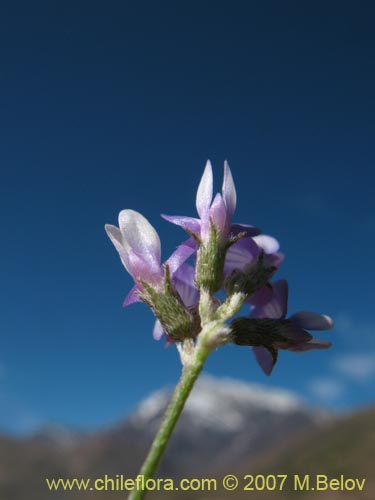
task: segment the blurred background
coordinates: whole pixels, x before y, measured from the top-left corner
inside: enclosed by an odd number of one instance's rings
[[[122,302],[132,284],[104,230],[104,223],[117,224],[118,211],[128,207],[142,212],[160,233],[164,261],[186,235],[160,218],[159,213],[195,216],[195,192],[207,158],[213,162],[217,192],[221,187],[223,163],[228,158],[236,184],[238,200],[235,221],[256,225],[277,238],[286,257],[277,277],[290,281],[289,311],[310,310],[333,316],[337,328],[320,336],[333,342],[332,350],[297,355],[283,351],[271,378],[265,378],[248,348],[223,347],[208,360],[205,379],[200,383],[159,472],[165,476],[261,470],[292,473],[314,471],[368,478],[368,489],[352,498],[371,498],[374,439],[373,412],[375,381],[373,250],[375,241],[374,188],[375,44],[373,3],[274,1],[258,2],[106,2],[12,2],[0,8],[0,215],[2,226],[0,273],[0,493],[3,500],[63,498],[45,489],[44,478],[115,473],[135,474],[181,368],[176,350],[152,339],[153,316],[140,303],[123,310]],[[336,494],[319,493],[319,498],[335,498]]]

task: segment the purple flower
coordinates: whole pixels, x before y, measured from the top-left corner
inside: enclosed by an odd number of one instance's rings
[[[253,294],[263,287],[278,269],[283,260],[283,255],[279,251],[279,244],[275,238],[267,235],[260,235],[250,238],[246,237],[241,239],[229,247],[226,255],[224,267],[224,289],[230,294],[236,291],[244,293],[249,301]]]
[[[222,193],[216,195],[213,200],[213,178],[211,164],[208,160],[198,188],[196,198],[196,207],[200,219],[183,216],[171,216],[161,215],[168,221],[181,226],[195,239],[197,247],[197,258],[195,280],[198,287],[207,291],[212,295],[223,287],[225,259],[228,248],[236,243],[237,239],[258,235],[260,230],[252,226],[236,224],[231,224],[236,205],[236,192],[231,172],[228,163],[224,162],[224,175]]]
[[[107,233],[119,254],[122,262],[125,268],[135,281],[135,285],[125,299],[124,306],[140,301],[139,292],[143,290],[142,282],[147,283],[157,290],[163,287],[165,265],[168,266],[171,278],[180,267],[195,251],[195,247],[194,240],[191,238],[178,247],[168,260],[161,266],[161,248],[160,239],[156,231],[146,218],[139,213],[135,211],[127,209],[120,212],[119,217],[119,227],[107,224],[105,227]]]
[[[236,270],[241,271],[245,271],[256,264],[259,258],[260,254],[263,254],[264,264],[266,266],[273,266],[277,268],[279,267],[283,259],[283,255],[279,251],[279,244],[277,240],[270,236],[261,234],[251,238],[245,237],[241,239],[229,247],[226,256],[224,271],[225,276]]]
[[[265,338],[265,345],[259,345],[253,346],[253,351],[257,361],[265,373],[269,376],[277,359],[277,350],[282,349],[297,352],[304,352],[316,349],[326,349],[330,347],[332,343],[326,341],[313,338],[306,330],[327,330],[333,327],[333,320],[328,316],[306,311],[296,313],[286,319],[287,312],[288,292],[288,285],[286,280],[280,280],[271,285],[261,290],[253,296],[251,302],[253,306],[250,314],[250,318],[256,321],[263,321],[263,326],[266,330],[268,327],[271,341],[267,346],[267,338]],[[267,334],[267,330],[263,333]]]
[[[183,228],[190,234],[194,234],[203,244],[207,244],[210,238],[211,232],[211,222],[215,225],[220,239],[223,244],[228,243],[230,236],[235,236],[242,232],[249,236],[258,235],[260,230],[252,226],[236,224],[232,226],[231,222],[236,206],[236,192],[231,172],[226,160],[224,164],[224,175],[222,189],[222,194],[217,193],[213,201],[213,176],[211,163],[208,160],[198,188],[196,198],[196,208],[200,219],[186,216],[175,216],[161,215],[164,219]]]

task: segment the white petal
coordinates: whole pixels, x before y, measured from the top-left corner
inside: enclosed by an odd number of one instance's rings
[[[153,338],[156,340],[160,340],[164,334],[165,332],[159,320],[156,320],[154,325],[153,332]]]
[[[121,232],[119,228],[115,226],[110,224],[106,224],[105,227],[107,234],[117,249],[119,247],[124,248]]]
[[[144,259],[150,259],[150,265],[155,266],[160,265],[161,255],[161,246],[159,237],[156,231],[144,216],[137,212],[129,209],[120,212],[119,217],[119,224],[122,235],[122,239],[124,246],[128,251],[131,249],[141,257]]]
[[[278,242],[275,238],[272,237],[267,235],[261,234],[262,235],[254,236],[253,238],[254,240],[258,245],[265,253],[266,254],[272,254],[278,251],[280,246]]]
[[[231,219],[234,213],[236,206],[236,192],[234,183],[233,179],[229,165],[226,160],[224,163],[224,176],[223,180],[222,193],[225,204],[227,209],[228,219]]]
[[[105,228],[107,234],[118,252],[123,263],[123,264],[129,273],[128,264],[128,252],[124,245],[122,235],[120,229],[115,226],[106,223]]]
[[[197,191],[196,201],[196,205],[197,211],[200,217],[203,218],[207,216],[210,205],[212,200],[213,192],[213,178],[212,167],[210,161],[208,160]]]

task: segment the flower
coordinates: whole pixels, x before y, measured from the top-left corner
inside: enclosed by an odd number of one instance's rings
[[[161,246],[160,239],[155,229],[144,216],[133,210],[126,209],[121,211],[119,215],[119,227],[107,224],[105,225],[105,229],[109,237],[119,254],[124,267],[133,278],[136,284],[125,299],[124,306],[140,301],[139,292],[143,290],[142,282],[146,282],[151,285],[156,289],[161,289],[163,285],[164,273],[165,266],[167,266],[172,277],[179,268],[195,251],[195,246],[192,238],[181,244],[165,263],[161,266]]]
[[[141,300],[151,308],[165,331],[172,340],[181,341],[187,338],[193,338],[196,333],[197,323],[196,318],[187,308],[177,290],[174,280],[175,275],[182,265],[195,250],[192,238],[180,245],[167,261],[161,266],[161,253],[159,236],[150,223],[140,214],[132,210],[123,210],[119,215],[119,228],[109,225],[105,227],[107,233],[117,250],[126,269],[135,281],[135,285],[127,296],[124,303],[125,306]]]
[[[234,244],[237,240],[246,236],[254,236],[260,233],[259,229],[252,226],[236,224],[231,223],[236,206],[236,192],[230,168],[227,162],[224,163],[224,173],[222,189],[222,194],[218,193],[213,200],[213,177],[211,164],[208,160],[198,188],[196,198],[196,207],[200,219],[183,216],[173,216],[161,215],[164,219],[182,227],[195,239],[197,246],[197,260],[195,276],[195,280],[198,287],[212,294],[216,292],[222,287],[224,276],[224,267],[226,254],[229,247]]]
[[[249,301],[252,295],[264,286],[275,272],[277,271],[283,260],[284,256],[279,251],[279,244],[277,240],[270,236],[261,234],[250,238],[246,237],[239,240],[228,248],[224,266],[224,287],[229,295],[235,292],[240,292],[246,294],[246,300]]]
[[[267,285],[251,298],[252,309],[249,318],[239,318],[234,320],[231,325],[234,342],[239,345],[248,345],[253,347],[253,351],[257,361],[266,375],[270,375],[278,357],[278,350],[287,350],[295,352],[304,352],[316,349],[328,349],[332,343],[322,340],[313,338],[305,329],[312,330],[325,330],[333,328],[333,322],[330,317],[306,311],[298,312],[287,318],[288,286],[286,280],[280,280],[271,285]]]
[[[211,222],[213,223],[223,244],[229,242],[230,236],[236,236],[240,233],[244,233],[248,236],[254,236],[260,233],[259,229],[252,226],[240,224],[230,224],[236,207],[236,192],[234,182],[228,162],[224,161],[224,172],[222,189],[222,193],[217,193],[213,201],[213,176],[211,163],[208,159],[196,195],[196,207],[200,219],[186,216],[172,216],[161,214],[164,219],[185,229],[189,234],[193,234],[206,245],[209,242],[211,234]]]
[[[235,292],[241,292],[249,297],[265,284],[278,268],[282,261],[283,257],[279,252],[279,244],[276,239],[270,236],[261,234],[259,229],[253,226],[241,224],[232,224],[232,219],[236,206],[236,192],[230,168],[227,162],[224,163],[224,171],[222,193],[218,193],[212,201],[213,193],[213,178],[211,164],[208,160],[197,191],[196,204],[199,219],[183,216],[173,216],[161,215],[168,221],[181,226],[197,240],[197,253],[196,280],[197,284],[213,293],[219,290],[223,284],[225,289],[229,295]]]
[[[214,320],[223,322],[215,334],[210,334],[210,347],[229,342],[252,347],[255,357],[265,373],[270,374],[277,360],[279,349],[299,352],[330,347],[331,343],[314,338],[307,330],[326,330],[334,326],[330,317],[306,311],[296,313],[287,318],[288,285],[284,279],[270,285],[269,280],[278,269],[284,257],[279,251],[279,242],[271,236],[263,234],[256,227],[242,224],[231,224],[236,206],[236,192],[229,165],[225,161],[222,191],[213,198],[213,179],[211,163],[207,161],[196,195],[196,206],[199,218],[161,215],[165,219],[184,228],[190,235],[162,265],[161,260],[161,244],[157,232],[144,216],[137,212],[129,209],[121,211],[119,215],[119,227],[108,225],[104,226],[108,235],[118,252],[125,268],[136,282],[124,301],[124,307],[140,300],[150,307],[155,315],[154,338],[158,339],[165,335],[169,342],[191,345],[208,335],[198,333]],[[250,316],[233,319],[229,327],[226,322],[237,315],[245,303],[251,305]],[[214,295],[221,290],[228,296],[222,301]],[[186,260],[195,255],[195,266],[186,265]]]

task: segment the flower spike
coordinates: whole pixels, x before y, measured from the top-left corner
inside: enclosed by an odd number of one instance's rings
[[[222,191],[213,196],[213,175],[211,163],[207,161],[196,195],[196,209],[199,217],[162,215],[164,219],[183,228],[190,238],[180,244],[167,261],[161,264],[161,243],[156,231],[143,215],[133,210],[123,210],[119,216],[119,227],[106,225],[107,233],[120,256],[122,263],[136,282],[125,299],[124,306],[140,301],[149,306],[156,317],[153,332],[154,339],[166,338],[166,345],[176,345],[184,370],[140,473],[146,481],[152,477],[191,390],[209,355],[220,346],[231,343],[241,346],[251,346],[256,360],[266,375],[270,375],[282,349],[296,353],[330,348],[330,342],[314,338],[307,330],[326,330],[334,326],[330,317],[302,310],[287,318],[288,285],[285,280],[270,282],[283,260],[278,241],[271,236],[263,234],[254,226],[232,223],[237,201],[236,189],[228,162],[224,163]],[[128,500],[143,500],[147,489],[133,491]],[[249,316],[238,316],[243,306],[250,306]]]

